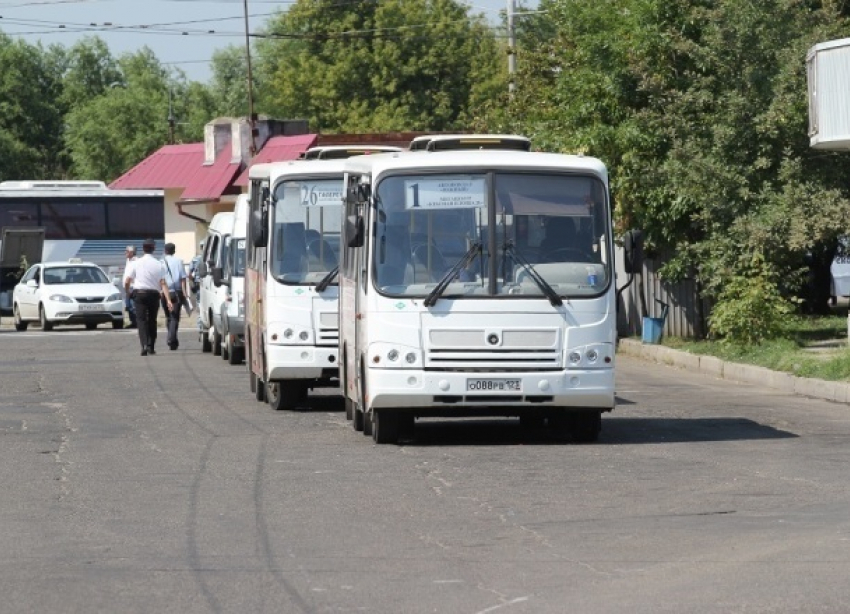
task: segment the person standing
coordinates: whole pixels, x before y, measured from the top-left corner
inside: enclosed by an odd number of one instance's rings
[[[179,347],[178,331],[182,305],[188,292],[186,272],[182,259],[175,256],[175,245],[167,242],[164,247],[165,256],[162,261],[165,271],[165,278],[168,288],[167,293],[173,308],[167,309],[165,292],[162,298],[161,303],[167,318],[167,342],[170,350],[175,350]]]
[[[130,295],[132,292],[132,283],[130,287],[130,292],[126,292],[124,297],[125,309],[127,312],[130,323],[129,328],[137,328],[137,322],[134,302]],[[134,245],[129,245],[125,248],[126,264],[125,262],[124,277],[126,278],[129,274],[133,263],[136,259],[136,249]]]
[[[160,304],[160,296],[164,297],[165,305],[168,310],[179,309],[179,305],[172,305],[165,277],[165,271],[161,262],[152,256],[155,246],[154,239],[147,239],[142,243],[143,255],[135,260],[128,275],[124,279],[125,291],[129,293],[131,284],[134,288],[133,293],[137,319],[139,337],[141,344],[141,355],[155,354],[155,345],[157,333],[157,317]]]

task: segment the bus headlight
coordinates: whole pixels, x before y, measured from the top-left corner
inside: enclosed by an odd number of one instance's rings
[[[369,347],[369,354],[371,358],[371,364],[375,366],[381,366],[385,368],[414,368],[421,367],[423,363],[421,357],[421,353],[414,348],[406,347],[397,344],[385,343],[376,343]]]
[[[614,349],[612,344],[600,343],[596,343],[591,345],[569,349],[567,355],[567,368],[611,368],[613,364]]]
[[[311,343],[313,339],[312,331],[306,327],[282,323],[276,323],[269,325],[267,331],[267,338],[269,343],[273,343],[293,345],[307,345]]]

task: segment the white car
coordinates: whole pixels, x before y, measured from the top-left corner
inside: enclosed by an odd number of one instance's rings
[[[120,291],[111,283],[102,269],[93,263],[73,259],[65,262],[50,262],[33,265],[24,275],[13,290],[12,305],[16,330],[25,331],[30,322],[39,322],[43,330],[47,331],[60,324],[84,324],[87,329],[95,329],[99,323],[111,323],[113,328],[119,329],[124,327],[123,301]]]

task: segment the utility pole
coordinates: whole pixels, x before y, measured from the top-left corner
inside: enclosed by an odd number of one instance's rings
[[[256,153],[255,135],[256,129],[256,116],[254,112],[253,86],[250,45],[248,9],[248,0],[243,0],[244,8],[245,29],[246,51],[247,77],[248,120],[250,133],[250,139],[249,154],[252,159]]]
[[[168,118],[167,118],[169,129],[169,144],[174,144],[175,140],[175,131],[176,119],[174,115],[172,100],[172,90],[169,86],[169,97]]]
[[[508,65],[509,87],[509,92],[512,96],[515,91],[516,55],[516,44],[514,18],[515,8],[515,0],[507,0],[507,19],[508,41]]]

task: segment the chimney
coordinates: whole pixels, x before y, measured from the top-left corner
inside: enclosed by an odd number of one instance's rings
[[[209,166],[213,164],[217,156],[231,140],[231,124],[233,120],[229,118],[219,118],[207,123],[204,127],[204,135],[205,155],[204,164]]]

